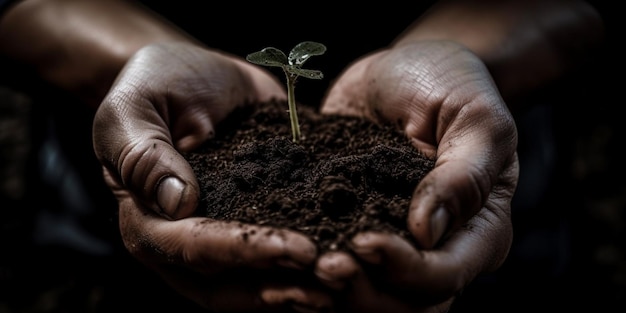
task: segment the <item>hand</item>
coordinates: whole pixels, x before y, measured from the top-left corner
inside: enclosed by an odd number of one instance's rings
[[[512,242],[510,207],[519,174],[517,155],[517,132],[515,123],[488,71],[480,59],[467,49],[455,43],[440,41],[423,41],[406,44],[372,54],[356,62],[343,73],[328,93],[322,108],[322,113],[356,115],[379,121],[392,121],[405,131],[415,148],[436,160],[435,168],[417,185],[410,204],[407,225],[418,245],[411,244],[395,235],[371,233],[358,234],[352,241],[355,258],[345,253],[335,252],[322,255],[315,266],[318,276],[332,288],[342,291],[344,304],[352,312],[423,312],[441,312],[447,310],[458,293],[481,273],[497,269],[506,258]]]
[[[302,234],[252,225],[193,217],[199,199],[199,186],[191,167],[179,152],[193,150],[213,135],[215,125],[238,105],[286,97],[281,85],[266,72],[242,60],[186,43],[172,43],[148,46],[138,51],[121,72],[96,113],[93,130],[94,149],[103,166],[105,179],[117,198],[119,205],[119,224],[123,242],[132,255],[157,272],[177,291],[204,307],[221,311],[236,312],[278,309],[294,304],[315,309],[327,305],[330,298],[308,283],[314,281],[311,271],[317,252],[313,243]]]

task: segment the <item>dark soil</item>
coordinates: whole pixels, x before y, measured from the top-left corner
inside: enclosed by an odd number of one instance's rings
[[[199,180],[202,190],[202,196],[198,214],[221,220],[235,220],[240,222],[293,229],[308,235],[324,250],[347,249],[347,240],[358,232],[369,230],[393,232],[412,240],[406,229],[406,215],[412,192],[418,183],[434,165],[434,161],[419,153],[404,135],[391,125],[380,125],[361,118],[333,115],[323,115],[313,108],[300,105],[298,113],[303,137],[297,142],[293,142],[286,102],[275,101],[238,109],[216,131],[217,137],[187,157]]]

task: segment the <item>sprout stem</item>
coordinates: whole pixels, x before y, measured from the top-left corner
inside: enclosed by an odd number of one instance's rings
[[[297,75],[295,75],[285,72],[287,80],[288,104],[288,108],[290,119],[293,138],[293,142],[298,142],[301,136],[298,118],[296,106],[295,93],[295,84],[297,79]]]

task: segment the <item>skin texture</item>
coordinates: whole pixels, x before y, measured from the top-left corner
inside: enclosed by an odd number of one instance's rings
[[[419,244],[417,248],[394,236],[364,232],[353,239],[354,256],[342,253],[318,254],[310,240],[298,233],[191,217],[198,202],[198,183],[182,154],[212,137],[215,126],[236,106],[286,96],[281,83],[267,71],[237,57],[209,48],[139,6],[124,1],[30,0],[18,2],[0,20],[0,54],[29,66],[38,75],[97,109],[93,125],[94,150],[103,167],[104,178],[119,202],[120,233],[129,252],[169,283],[173,289],[204,307],[226,312],[347,309],[351,312],[445,312],[460,291],[482,273],[497,270],[507,256],[512,241],[511,202],[520,172],[517,157],[517,131],[511,110],[519,97],[561,76],[602,37],[601,22],[591,7],[576,1],[440,1],[390,45],[354,61],[334,82],[324,99],[323,113],[356,115],[395,122],[412,139],[416,148],[437,159],[435,169],[416,187],[407,224]]]
[[[440,41],[421,41],[413,44],[375,53],[349,69],[329,93],[324,112],[331,112],[362,114],[380,119],[396,121],[412,140],[416,148],[436,158],[435,168],[421,181],[414,193],[409,212],[408,225],[419,244],[419,250],[398,237],[380,234],[361,234],[354,239],[353,248],[359,258],[370,264],[372,269],[367,270],[347,254],[337,252],[324,255],[318,260],[317,273],[321,278],[354,292],[353,299],[346,304],[351,311],[375,312],[392,307],[394,312],[414,312],[439,301],[450,300],[480,273],[497,269],[505,259],[512,240],[510,201],[516,188],[519,166],[516,152],[517,134],[515,123],[486,68],[476,56],[464,47],[452,42]],[[432,308],[435,312],[446,309],[444,305]],[[371,277],[367,276],[368,271],[377,273]],[[372,301],[355,301],[358,297]],[[346,112],[345,107],[353,108],[353,112]]]
[[[122,237],[130,252],[157,272],[177,290],[201,305],[220,311],[246,311],[278,309],[286,302],[314,307],[330,305],[330,297],[318,289],[310,288],[304,282],[313,280],[313,276],[303,270],[311,268],[317,256],[316,248],[311,241],[302,234],[256,226],[216,221],[205,218],[188,218],[196,209],[199,190],[192,169],[179,153],[194,148],[212,136],[214,123],[219,123],[237,104],[266,100],[270,97],[284,97],[284,93],[276,82],[250,65],[198,47],[186,44],[169,43],[153,45],[143,48],[132,58],[116,80],[114,89],[105,97],[94,122],[94,142],[107,144],[94,146],[105,167],[105,177],[120,202],[120,226]],[[160,75],[165,70],[171,75]],[[145,64],[152,64],[147,70]]]
[[[498,1],[440,1],[410,27],[388,48],[364,57],[347,68],[329,91],[322,108],[322,112],[363,116],[376,120],[396,121],[412,140],[416,148],[437,159],[435,167],[416,188],[410,208],[408,225],[420,245],[418,250],[398,237],[381,234],[360,234],[352,241],[357,260],[344,253],[329,253],[318,258],[316,273],[329,287],[344,291],[348,298],[340,305],[352,312],[445,312],[456,295],[481,273],[493,271],[500,267],[508,254],[512,240],[511,201],[518,181],[517,132],[510,110],[520,109],[517,98],[561,76],[602,38],[602,23],[593,9],[584,2]]]

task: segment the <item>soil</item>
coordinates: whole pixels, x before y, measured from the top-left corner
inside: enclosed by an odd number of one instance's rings
[[[237,109],[216,131],[217,137],[186,157],[197,175],[202,191],[198,214],[221,220],[233,220],[246,223],[292,229],[309,235],[321,250],[348,250],[348,240],[358,232],[369,230],[393,232],[412,240],[406,228],[406,215],[412,192],[418,183],[434,166],[434,161],[419,153],[394,125],[381,125],[362,118],[321,114],[312,107],[299,105],[298,113],[302,137],[298,142],[293,142],[286,102],[273,101]]]

